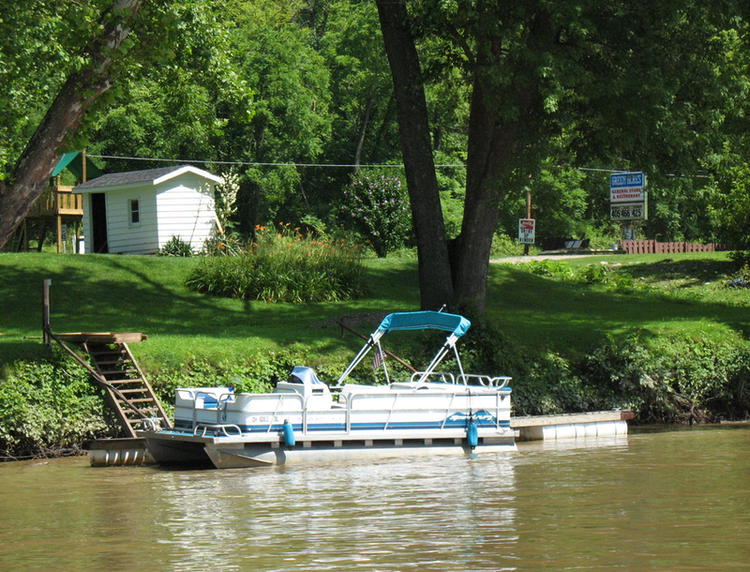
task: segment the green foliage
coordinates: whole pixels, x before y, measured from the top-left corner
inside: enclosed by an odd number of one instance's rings
[[[496,232],[493,236],[491,254],[491,258],[521,256],[524,251],[524,245],[520,244],[510,236],[502,232]]]
[[[664,337],[650,340],[637,333],[633,333],[623,340],[609,342],[588,356],[580,366],[579,373],[588,383],[596,386],[602,394],[614,403],[635,409],[639,423],[656,422],[663,423],[716,421],[723,418],[746,418],[750,413],[750,372],[748,347],[734,339],[723,341],[708,341],[704,339],[677,337]]]
[[[745,266],[750,264],[750,250],[748,251],[734,251],[730,253],[730,258],[735,268],[740,269]]]
[[[531,415],[600,410],[615,408],[633,409],[638,423],[714,422],[723,419],[741,419],[750,417],[750,348],[735,336],[721,341],[679,336],[651,338],[635,331],[622,338],[612,339],[580,358],[561,355],[553,351],[535,350],[520,345],[495,326],[476,324],[463,341],[461,350],[465,370],[513,376],[513,410],[516,415]]]
[[[387,175],[381,171],[371,170],[359,170],[353,174],[350,185],[345,189],[342,202],[339,208],[342,219],[350,221],[372,247],[376,254],[381,258],[386,256],[388,252],[403,246],[410,230],[410,213],[406,194],[398,177]]]
[[[253,114],[253,88],[242,75],[232,47],[232,23],[227,20],[228,3],[223,0],[208,3],[197,0],[182,0],[178,2],[148,2],[143,6],[144,21],[130,62],[132,67],[108,96],[108,105],[98,114],[90,118],[84,127],[84,136],[91,141],[89,148],[94,153],[123,156],[218,159],[229,153],[236,159],[245,145],[235,135],[236,130],[244,127]],[[138,161],[118,160],[108,162],[107,171],[134,170],[152,166]]]
[[[183,240],[178,236],[172,236],[159,251],[159,256],[169,256],[188,257],[193,256],[194,252],[191,245],[187,242]]]
[[[0,373],[0,456],[35,455],[52,455],[61,448],[77,448],[84,439],[96,438],[109,429],[104,421],[102,393],[88,378],[88,374],[70,360],[57,357],[39,361],[15,361],[6,365]]]
[[[217,233],[210,237],[204,242],[201,254],[208,256],[237,256],[242,254],[247,251],[248,247],[238,233],[230,231],[220,234]]]
[[[600,284],[615,289],[627,290],[635,286],[634,278],[617,267],[606,264],[587,264],[582,266],[574,267],[563,261],[547,259],[548,260],[533,260],[525,264],[524,268],[534,275],[589,285]]]
[[[359,250],[353,246],[300,234],[298,230],[282,225],[278,231],[272,228],[259,227],[256,232],[256,242],[250,252],[234,256],[204,258],[193,270],[186,281],[188,287],[198,292],[243,299],[254,299],[269,302],[286,302],[297,303],[345,300],[363,295],[364,287]]]
[[[735,277],[730,281],[727,284],[728,287],[739,288],[750,288],[750,264],[746,263],[739,271]]]
[[[110,3],[101,1],[60,3],[48,0],[32,0],[20,4],[4,3],[0,6],[0,79],[4,87],[0,92],[0,181],[7,175],[69,73],[79,70],[86,61],[81,52],[87,41],[97,32],[99,15]]]
[[[567,263],[557,260],[548,259],[544,260],[533,260],[525,264],[523,268],[533,274],[538,276],[547,277],[553,277],[565,280],[572,279],[574,273],[572,269]]]

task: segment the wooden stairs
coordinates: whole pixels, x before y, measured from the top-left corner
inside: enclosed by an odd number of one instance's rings
[[[81,333],[77,334],[57,334],[58,341],[67,341],[78,345],[90,356],[91,364],[88,368],[94,381],[105,389],[107,402],[118,419],[125,434],[130,437],[137,437],[137,430],[172,428],[172,426],[163,408],[128,347],[128,341],[139,341],[147,336],[139,333],[102,333],[92,334]]]

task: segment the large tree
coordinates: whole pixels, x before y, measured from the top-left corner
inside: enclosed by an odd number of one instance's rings
[[[90,41],[81,57],[82,64],[69,75],[49,107],[44,117],[18,158],[9,176],[0,183],[0,248],[6,243],[25,216],[33,203],[42,193],[59,156],[59,152],[78,128],[87,113],[99,97],[112,87],[112,65],[122,57],[127,47],[126,40],[130,34],[133,20],[140,8],[143,0],[117,0],[100,17],[100,32]]]
[[[438,1],[377,0],[383,37],[390,64],[398,108],[402,146],[417,236],[430,236],[425,243],[418,243],[423,307],[433,306],[436,298],[474,314],[483,313],[491,240],[497,224],[498,208],[506,190],[527,185],[529,177],[538,173],[558,136],[564,134],[580,157],[624,157],[635,166],[674,165],[678,159],[687,160],[705,141],[705,131],[712,128],[711,97],[721,95],[712,85],[712,39],[732,7],[731,2],[718,7],[680,0],[658,3],[625,0],[561,2],[538,0],[520,3],[486,0]],[[450,259],[445,254],[446,238],[440,222],[428,119],[424,106],[424,82],[417,47],[428,40],[443,47],[444,65],[461,68],[470,91],[466,189],[461,233],[452,244]]]

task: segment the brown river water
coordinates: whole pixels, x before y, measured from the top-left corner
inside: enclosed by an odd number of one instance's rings
[[[175,570],[565,570],[750,570],[750,425],[662,431],[642,430],[618,439],[519,445],[518,452],[467,457],[410,457],[245,470],[180,471],[146,467],[91,468],[85,457],[45,461],[0,464],[0,570]]]

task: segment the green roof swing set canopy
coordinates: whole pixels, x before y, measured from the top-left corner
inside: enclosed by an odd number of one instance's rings
[[[419,311],[415,312],[400,312],[388,314],[381,322],[377,329],[370,336],[368,340],[336,382],[339,386],[374,346],[379,354],[383,353],[380,340],[387,332],[396,331],[440,330],[450,332],[444,343],[425,370],[419,373],[418,382],[423,382],[432,374],[439,363],[444,359],[448,352],[452,349],[454,353],[461,377],[464,377],[464,372],[456,346],[456,341],[467,332],[472,324],[468,319],[460,315],[434,311]],[[384,360],[380,360],[385,373],[386,380],[390,383],[387,367]]]
[[[55,177],[59,175],[66,169],[70,171],[75,176],[78,181],[84,181],[84,166],[83,162],[85,157],[86,179],[89,179],[101,176],[103,174],[100,168],[81,151],[74,151],[72,152],[64,153],[51,173],[51,177]]]

